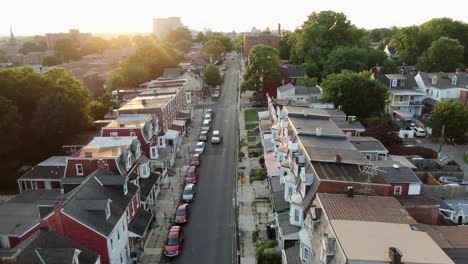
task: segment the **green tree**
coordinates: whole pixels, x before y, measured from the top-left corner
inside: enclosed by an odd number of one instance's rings
[[[37,108],[32,117],[32,125],[35,129],[35,136],[39,142],[49,149],[53,149],[58,147],[69,139],[76,133],[88,127],[89,123],[87,107],[90,98],[89,91],[74,77],[72,73],[64,69],[58,68],[54,68],[44,73],[43,76],[48,85],[47,94],[38,100]]]
[[[17,108],[12,101],[4,97],[0,96],[0,145],[2,146],[0,149],[0,156],[3,159],[7,158],[8,154],[13,151],[17,148],[19,144],[21,119]]]
[[[91,39],[84,44],[81,48],[81,55],[95,54],[99,54],[104,52],[104,50],[109,49],[111,46],[110,42],[102,38],[98,37],[92,37]]]
[[[5,62],[7,61],[6,52],[2,50],[0,50],[0,62]]]
[[[347,46],[348,47],[340,47],[336,49],[329,53],[328,58],[325,64],[323,76],[326,76],[333,73],[338,73],[345,69],[357,72],[367,69],[368,61],[367,57],[369,53],[364,49],[351,47]]]
[[[108,107],[106,107],[106,105],[101,102],[97,100],[92,100],[88,106],[89,115],[94,121],[103,119],[105,115],[108,111]]]
[[[286,35],[282,37],[278,44],[278,49],[280,56],[281,59],[284,60],[288,60],[290,59],[291,51],[291,41],[290,41],[293,35],[294,34],[286,34]]]
[[[395,48],[399,59],[408,65],[413,65],[417,63],[418,58],[422,52],[423,48],[419,46],[419,42],[420,30],[418,26],[411,26],[400,29],[398,33],[391,40],[389,45]]]
[[[39,44],[35,42],[28,41],[23,43],[20,49],[20,53],[25,54],[30,53],[28,52],[46,51],[47,49],[47,47],[45,43],[44,42],[40,42]]]
[[[215,87],[221,84],[223,80],[220,74],[219,69],[217,66],[210,64],[206,66],[205,73],[205,80],[206,84],[212,87]]]
[[[188,29],[183,27],[179,27],[167,33],[164,40],[171,44],[173,44],[177,42],[185,40],[185,41],[192,42],[192,38],[191,33]]]
[[[48,56],[44,57],[42,64],[42,65],[47,66],[54,66],[62,63],[62,60],[56,56],[55,55],[53,56]]]
[[[369,31],[369,40],[372,42],[380,42],[385,41],[390,39],[398,32],[398,28],[396,27],[393,27],[389,28],[381,28],[373,29]]]
[[[62,62],[68,62],[71,60],[75,60],[80,59],[81,55],[80,54],[79,46],[74,40],[68,39],[60,39],[56,41],[55,52],[55,56],[61,59]]]
[[[224,34],[225,33],[216,32],[212,32],[207,34],[206,39],[207,42],[212,40],[216,40],[220,42],[224,48],[223,52],[231,51],[233,48],[233,43],[230,37]]]
[[[369,69],[375,66],[382,66],[387,60],[388,56],[387,55],[383,50],[377,49],[369,49],[367,55],[367,68]]]
[[[422,71],[431,72],[437,72],[441,71],[446,72],[454,72],[456,68],[463,68],[463,57],[464,47],[460,44],[458,40],[446,37],[442,37],[438,40],[433,42],[427,51],[427,53],[422,56],[418,64],[418,68]]]
[[[110,43],[111,48],[116,48],[118,49],[130,47],[132,43],[130,37],[127,35],[120,35],[118,36],[113,38],[109,41]]]
[[[296,85],[299,86],[315,87],[317,84],[318,83],[317,78],[313,78],[315,77],[311,78],[301,78],[297,80]]]
[[[272,47],[264,45],[257,45],[252,48],[249,54],[248,59],[249,62],[244,77],[245,82],[241,85],[242,90],[252,90],[256,91],[257,99],[260,100],[264,99],[264,93],[263,88],[272,85],[277,85],[281,78],[279,71],[280,63],[281,63],[278,50]]]
[[[122,89],[126,89],[138,87],[142,83],[146,81],[150,78],[150,74],[148,70],[144,65],[135,63],[123,63],[121,66],[113,71],[106,84],[111,90]]]
[[[445,126],[445,135],[450,138],[455,137],[463,137],[466,132],[468,132],[468,106],[464,105],[459,102],[455,101],[443,101],[436,103],[432,114],[432,118],[429,122],[429,126],[433,128],[433,135],[438,136],[441,134],[442,126],[446,125]]]
[[[312,63],[318,66],[321,70],[331,51],[340,46],[367,47],[368,43],[367,35],[365,31],[359,29],[350,22],[344,14],[331,11],[323,11],[318,13],[313,12],[304,23],[300,29],[295,32],[297,35],[293,41],[295,43],[292,49],[292,56],[295,62],[301,62]]]
[[[245,34],[242,33],[238,35],[235,40],[233,46],[234,44],[234,49],[239,52],[241,52],[243,49],[244,42],[244,38]]]
[[[206,39],[206,36],[202,33],[204,32],[199,32],[196,37],[195,40],[195,42],[204,43],[205,43]]]
[[[398,67],[397,63],[392,60],[388,60],[388,59],[383,62],[382,67],[380,71],[380,73],[385,74],[394,74],[398,73]]]
[[[378,82],[358,73],[354,73],[347,71],[343,71],[342,73],[329,75],[322,84],[324,90],[323,99],[326,101],[332,101],[336,106],[340,105],[343,107],[343,111],[350,115],[356,116],[360,118],[365,118],[373,115],[377,115],[383,113],[388,92],[385,86]],[[372,98],[372,100],[365,100],[365,98]],[[362,103],[364,99],[366,103]]]
[[[202,49],[205,52],[212,55],[216,58],[219,58],[220,54],[226,51],[226,49],[225,48],[221,41],[217,40],[208,40],[204,45]]]

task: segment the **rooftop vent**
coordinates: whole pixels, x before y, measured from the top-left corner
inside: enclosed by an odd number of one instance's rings
[[[316,130],[316,134],[317,136],[321,136],[322,134],[322,128],[321,127],[317,127]]]
[[[391,262],[391,264],[401,264],[402,253],[401,252],[398,248],[394,247],[390,247],[389,250],[389,255]]]
[[[354,197],[354,188],[352,186],[348,186],[347,189],[347,193],[346,191],[347,197],[352,198]]]
[[[125,127],[125,124],[120,123],[119,126],[121,127]]]
[[[335,163],[340,164],[342,162],[342,158],[341,155],[336,155],[335,158]]]
[[[400,168],[399,165],[395,164],[393,164],[392,167],[396,169],[399,169]]]
[[[92,156],[92,152],[85,152],[85,157],[87,158],[91,158]]]

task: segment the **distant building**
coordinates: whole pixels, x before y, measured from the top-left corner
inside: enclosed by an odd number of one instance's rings
[[[180,27],[183,27],[180,17],[170,17],[166,18],[157,18],[153,19],[153,33],[159,37],[160,38],[164,38],[168,32],[169,32]]]
[[[66,39],[71,39],[81,44],[86,42],[92,37],[92,33],[82,33],[77,29],[70,29],[68,33],[46,33],[45,37],[45,41],[48,49],[54,49],[56,44],[57,40]]]
[[[260,35],[252,36],[244,35],[244,48],[243,52],[245,57],[248,57],[250,51],[254,46],[259,45],[265,45],[273,47],[277,47],[281,37],[276,35]]]

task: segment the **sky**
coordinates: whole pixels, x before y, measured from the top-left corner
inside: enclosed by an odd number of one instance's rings
[[[443,1],[427,0],[397,0],[387,1],[365,0],[290,0],[286,1],[270,0],[236,0],[232,1],[212,0],[84,0],[6,0],[1,4],[2,10],[0,17],[0,36],[9,35],[10,25],[15,35],[23,36],[57,32],[66,32],[70,29],[78,29],[82,32],[101,33],[118,33],[133,32],[146,33],[152,31],[152,19],[159,17],[178,16],[182,18],[182,23],[191,29],[200,30],[206,28],[215,31],[229,32],[233,30],[237,32],[249,31],[254,27],[261,29],[268,27],[275,30],[280,22],[283,29],[293,30],[301,25],[306,20],[308,15],[314,11],[331,10],[345,13],[352,22],[359,27],[369,29],[383,27],[417,25],[436,17],[447,17],[468,22],[468,0],[447,0]]]

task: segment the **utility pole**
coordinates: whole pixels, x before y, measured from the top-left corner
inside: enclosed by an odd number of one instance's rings
[[[442,148],[444,142],[445,126],[443,123],[441,134],[441,138],[439,148],[438,154],[440,159],[440,157]]]

